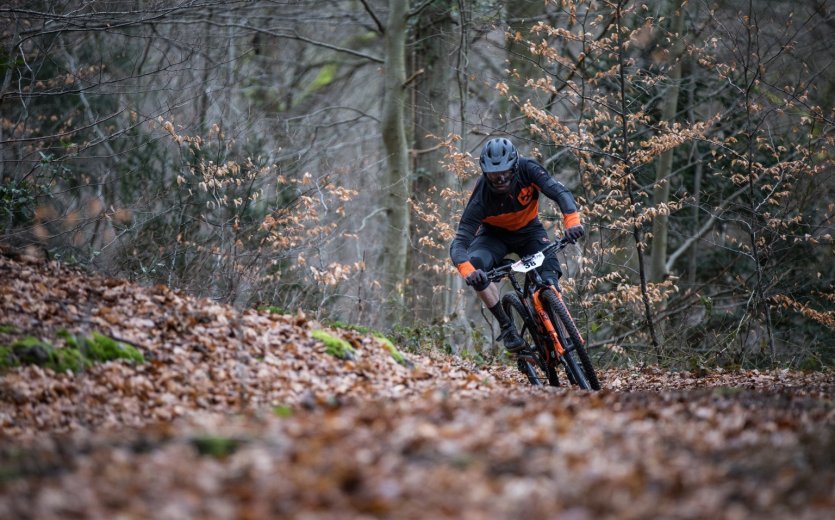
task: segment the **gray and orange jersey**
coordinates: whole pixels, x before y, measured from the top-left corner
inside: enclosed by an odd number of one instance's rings
[[[508,193],[498,194],[491,191],[483,174],[478,180],[461,217],[456,234],[450,248],[451,259],[461,275],[465,277],[475,270],[469,261],[468,248],[477,234],[492,229],[514,232],[520,230],[538,220],[538,205],[540,192],[558,204],[563,215],[566,228],[580,224],[580,218],[574,198],[569,190],[561,183],[553,179],[542,165],[530,158],[520,157],[516,166],[517,170],[513,185]]]

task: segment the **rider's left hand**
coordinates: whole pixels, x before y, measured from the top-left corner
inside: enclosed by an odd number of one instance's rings
[[[478,291],[483,291],[488,286],[490,282],[487,275],[482,269],[477,269],[466,277],[466,281],[467,285],[474,287]]]
[[[582,225],[576,225],[565,230],[564,235],[566,238],[572,242],[574,242],[584,235],[584,229]]]

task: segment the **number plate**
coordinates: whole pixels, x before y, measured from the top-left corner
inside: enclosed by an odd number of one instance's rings
[[[534,255],[521,259],[513,264],[512,263],[511,269],[516,272],[525,273],[539,267],[543,264],[545,257],[542,252],[539,252]]]

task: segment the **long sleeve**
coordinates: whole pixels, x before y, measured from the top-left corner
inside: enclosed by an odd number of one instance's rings
[[[564,216],[577,212],[578,210],[574,197],[568,189],[561,183],[552,178],[542,166],[534,161],[528,159],[524,168],[529,178],[545,196],[556,202]]]
[[[453,263],[459,271],[460,274],[465,277],[476,269],[469,263],[468,249],[474,238],[476,233],[481,225],[484,214],[483,209],[475,194],[480,188],[480,183],[476,185],[474,193],[471,197],[462,215],[454,238],[450,247],[450,256]]]

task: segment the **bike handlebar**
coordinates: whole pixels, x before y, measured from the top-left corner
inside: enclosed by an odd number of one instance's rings
[[[511,264],[505,264],[488,271],[486,274],[488,278],[491,282],[497,282],[507,276],[512,272],[511,268]],[[547,256],[550,254],[559,252],[570,244],[576,243],[564,237],[559,240],[549,245],[539,252]],[[532,258],[536,254],[532,254],[519,259],[523,261]]]

